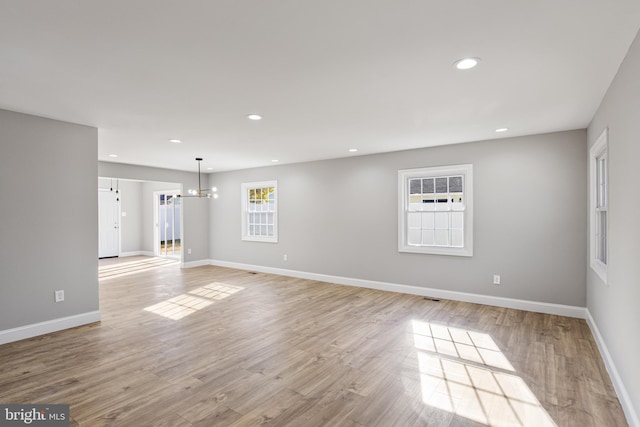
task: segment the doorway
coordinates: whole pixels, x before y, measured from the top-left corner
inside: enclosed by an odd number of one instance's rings
[[[155,218],[155,237],[154,254],[157,256],[175,258],[180,258],[181,254],[181,198],[177,197],[178,191],[158,191],[154,192]]]
[[[119,209],[118,196],[115,192],[107,190],[99,189],[99,258],[115,257],[119,256],[120,237],[119,232],[120,225],[119,222]]]

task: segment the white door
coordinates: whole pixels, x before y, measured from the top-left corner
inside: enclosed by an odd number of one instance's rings
[[[99,190],[99,258],[110,257],[115,257],[119,255],[119,220],[117,194],[112,191],[105,191]]]
[[[181,199],[177,197],[177,191],[159,191],[154,193],[155,215],[156,226],[155,239],[155,255],[165,257],[179,258],[181,254]]]

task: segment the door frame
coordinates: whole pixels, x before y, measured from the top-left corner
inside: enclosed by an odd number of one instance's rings
[[[178,259],[183,262],[184,251],[183,244],[183,205],[181,200],[180,207],[180,216],[179,220],[180,234],[180,249],[179,254],[167,255],[162,254],[159,249],[160,243],[159,205],[159,198],[161,194],[168,194],[175,197],[182,192],[180,189],[171,189],[169,190],[153,190],[153,199],[154,233],[154,245],[153,252],[154,256],[166,258]]]

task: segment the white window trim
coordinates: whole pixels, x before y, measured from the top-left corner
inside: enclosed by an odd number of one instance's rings
[[[461,164],[460,165],[442,166],[400,170],[398,172],[398,251],[401,252],[459,256],[465,256],[469,257],[473,256],[473,164]],[[464,230],[464,247],[460,248],[454,247],[412,246],[407,244],[407,230],[406,223],[407,219],[408,187],[407,183],[409,179],[414,178],[428,176],[451,176],[453,175],[464,175],[465,189],[464,187],[465,201]]]
[[[241,183],[241,239],[245,241],[249,241],[273,243],[278,243],[278,193],[277,180],[271,180],[269,181],[265,181],[246,183]],[[248,190],[252,188],[263,188],[266,187],[274,187],[275,191],[274,231],[274,236],[269,237],[263,236],[249,236],[247,228],[248,198]]]
[[[591,148],[589,158],[590,182],[589,188],[590,208],[590,226],[589,230],[590,250],[590,265],[593,271],[598,275],[605,285],[608,285],[608,266],[596,258],[596,235],[597,219],[595,214],[597,206],[597,160],[602,154],[606,152],[608,158],[608,128],[605,129]],[[609,191],[609,162],[607,159],[607,166],[606,170],[607,176],[605,180],[607,198]],[[610,216],[608,211],[607,218],[607,228],[606,237],[609,242],[609,224]],[[607,241],[607,250],[606,259],[609,263],[609,244]],[[607,201],[607,208],[609,204]]]

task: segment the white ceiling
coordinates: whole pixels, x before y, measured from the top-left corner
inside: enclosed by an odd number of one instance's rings
[[[203,168],[218,171],[284,163],[351,156],[347,149],[358,148],[356,155],[470,141],[581,128],[587,127],[640,26],[640,0],[197,0],[0,0],[0,108],[98,127],[100,160],[195,171],[194,156],[204,156]],[[483,59],[474,70],[455,70],[453,62],[468,55]],[[265,116],[260,122],[246,119],[249,112]],[[498,127],[509,127],[509,132],[495,134]],[[169,138],[181,138],[182,144],[169,143]]]

